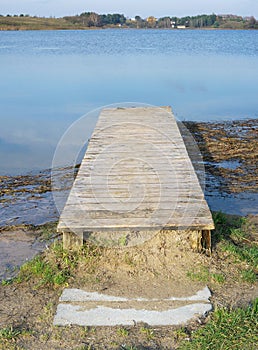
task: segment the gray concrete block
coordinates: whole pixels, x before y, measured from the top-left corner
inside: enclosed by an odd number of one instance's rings
[[[68,325],[93,326],[116,326],[118,325],[131,326],[137,323],[142,322],[146,323],[151,326],[180,325],[188,322],[195,317],[200,317],[211,311],[212,307],[211,303],[197,303],[177,308],[164,311],[125,309],[114,309],[109,307],[101,306],[91,309],[84,309],[83,306],[78,305],[64,304],[58,304],[57,313],[54,319],[54,325],[64,326]]]

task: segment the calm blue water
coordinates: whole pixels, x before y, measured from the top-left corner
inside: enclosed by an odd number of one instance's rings
[[[57,142],[70,124],[86,113],[96,108],[115,103],[128,102],[156,105],[171,105],[176,116],[182,120],[212,120],[249,118],[258,117],[258,31],[214,31],[188,30],[184,31],[156,30],[98,30],[94,31],[46,31],[0,32],[0,126],[0,174],[12,174],[50,167]],[[85,140],[89,137],[95,120],[94,116],[88,118],[88,127],[85,131]]]

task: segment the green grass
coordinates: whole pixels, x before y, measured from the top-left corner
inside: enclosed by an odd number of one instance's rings
[[[243,282],[246,282],[252,284],[256,282],[257,278],[257,276],[255,272],[251,269],[247,270],[243,270],[241,273],[241,278]]]
[[[146,327],[141,327],[140,330],[140,332],[144,334],[146,336],[147,340],[150,340],[154,338],[155,337],[155,333],[153,329]]]
[[[241,231],[241,235],[246,235],[243,231],[242,229],[246,223],[247,222],[246,218],[238,216],[233,216],[227,215],[221,212],[214,212],[213,215],[213,220],[215,225],[215,229],[213,232],[213,244],[215,244],[221,241],[221,240],[228,239],[234,230],[235,233],[238,232],[238,236]]]
[[[219,251],[228,254],[228,258],[233,259],[235,263],[239,265],[239,276],[241,280],[250,283],[254,283],[257,281],[258,267],[258,244],[252,236],[252,228],[248,226],[248,222],[246,218],[226,215],[220,212],[212,214],[216,228],[213,235],[213,240]]]
[[[5,279],[1,281],[1,285],[6,286],[11,284],[15,281],[15,277],[7,279]]]
[[[76,29],[81,27],[82,26],[75,25],[69,22],[62,18],[44,18],[36,17],[38,18],[31,17],[27,17],[23,16],[25,17],[0,17],[0,28],[5,30],[12,29],[24,29],[29,30],[52,29]]]
[[[10,327],[7,327],[0,329],[0,344],[2,344],[9,341],[13,341],[20,336],[24,336],[33,333],[29,330],[22,329],[18,328],[14,328],[13,326],[8,326]]]
[[[179,348],[181,350],[227,350],[231,349],[238,350],[253,350],[257,349],[258,339],[258,299],[256,299],[253,304],[249,307],[230,310],[223,308],[217,310],[213,313],[210,321],[203,327],[199,329],[191,335],[190,341],[184,341]]]
[[[61,285],[65,283],[71,275],[72,266],[74,262],[68,265],[64,264],[55,264],[55,262],[44,259],[44,256],[37,256],[32,260],[22,266],[19,274],[17,278],[17,282],[19,283],[23,281],[27,281],[34,277],[38,279],[37,287],[44,285]]]
[[[249,264],[255,268],[258,268],[258,247],[254,246],[250,246],[244,245],[243,244],[237,245],[233,242],[225,242],[224,247],[223,245],[222,250],[230,252],[237,260],[245,262]]]
[[[187,333],[187,328],[185,327],[181,327],[179,328],[174,332],[175,338],[179,343],[182,343],[182,341],[189,338],[188,331]]]
[[[209,267],[200,267],[198,271],[195,269],[188,271],[187,270],[187,275],[191,280],[195,281],[206,282],[204,283],[212,282],[221,283],[225,282],[225,276],[221,273],[211,273],[208,268]]]
[[[193,270],[187,271],[187,277],[194,281],[199,281],[207,283],[209,280],[209,272],[207,268],[205,267],[203,267],[198,271]]]
[[[123,236],[119,238],[119,242],[118,242],[120,246],[124,246],[123,247],[127,245],[127,235],[123,235]]]
[[[129,333],[128,329],[124,328],[125,327],[120,327],[119,329],[118,327],[117,333],[118,335],[124,337],[128,337]]]
[[[211,273],[210,276],[211,280],[216,282],[219,283],[224,283],[225,281],[225,276],[221,273]]]
[[[34,277],[37,281],[36,288],[43,286],[49,286],[53,287],[58,286],[65,285],[69,279],[76,271],[79,262],[82,262],[88,269],[93,271],[95,268],[95,263],[99,256],[99,248],[85,244],[79,251],[71,251],[63,249],[61,242],[55,242],[46,252],[36,257],[22,266],[17,277],[10,282],[23,283],[21,282],[28,281]]]
[[[12,327],[8,327],[6,328],[0,329],[0,340],[8,340],[13,339],[17,337],[22,334],[22,330],[16,329],[15,329]]]

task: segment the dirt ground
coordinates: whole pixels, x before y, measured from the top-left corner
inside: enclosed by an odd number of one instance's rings
[[[211,257],[194,252],[189,248],[189,242],[176,233],[172,235],[167,232],[163,232],[141,245],[129,248],[103,249],[97,259],[88,259],[86,263],[79,263],[74,272],[64,286],[38,286],[39,281],[35,278],[26,279],[19,283],[0,284],[0,332],[5,329],[9,330],[4,339],[0,338],[0,349],[6,350],[37,349],[43,350],[68,349],[80,350],[85,349],[132,349],[177,349],[182,339],[189,339],[191,332],[209,319],[200,319],[183,327],[149,327],[143,324],[139,324],[132,327],[53,327],[53,319],[59,298],[64,288],[69,286],[121,296],[156,298],[184,295],[191,295],[207,284],[212,293],[211,301],[214,307],[228,306],[232,307],[245,305],[258,296],[258,282],[252,283],[243,282],[239,277],[239,271],[246,267],[243,262],[235,262],[221,247],[219,243],[214,244]],[[230,193],[245,191],[257,193],[257,150],[257,120],[221,123],[184,123],[196,139],[206,165],[206,170],[220,180],[221,190]],[[28,202],[31,197],[29,186],[33,185],[32,195],[40,196],[50,191],[50,182],[48,174],[40,180],[34,177],[19,177],[15,179],[7,177],[0,177],[0,186],[1,204],[6,205],[19,196],[21,191],[28,192]],[[37,249],[40,242],[40,235],[46,239],[43,232],[36,232],[29,227],[25,226],[21,228],[13,227],[6,228],[0,234],[0,244],[5,245],[5,254],[10,254],[16,249],[14,256],[24,258],[25,245]],[[249,218],[254,242],[258,242],[258,215]],[[51,250],[47,247],[42,254],[46,258],[51,259]],[[21,243],[13,248],[11,243],[19,237]],[[14,261],[13,265],[19,265],[19,261]],[[231,166],[232,160],[236,166]]]
[[[22,333],[14,339],[0,342],[0,349],[112,349],[177,349],[180,340],[187,338],[189,333],[207,321],[201,318],[185,327],[149,327],[143,324],[138,324],[133,327],[81,327],[77,326],[63,327],[53,327],[53,320],[59,297],[64,287],[83,288],[89,291],[97,291],[112,295],[132,297],[163,298],[174,296],[192,295],[207,284],[213,294],[211,299],[213,306],[236,306],[245,305],[258,296],[258,283],[243,283],[238,279],[240,265],[233,260],[228,259],[227,254],[215,246],[211,257],[194,252],[190,248],[189,244],[178,232],[161,232],[150,240],[139,246],[127,248],[101,248],[101,253],[97,259],[89,259],[87,264],[83,263],[78,265],[75,272],[66,285],[61,287],[36,287],[39,281],[34,278],[18,283],[13,283],[0,286],[0,329],[10,327]],[[257,241],[257,217],[251,217],[254,237]],[[192,273],[199,272],[199,280],[191,278]],[[51,251],[47,249],[43,254],[51,258]],[[216,277],[222,275],[224,280],[221,284]]]

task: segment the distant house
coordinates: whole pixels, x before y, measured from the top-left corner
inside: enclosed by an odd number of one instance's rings
[[[152,24],[157,22],[157,18],[153,17],[155,16],[150,16],[147,18],[147,22],[149,23],[153,23]]]
[[[240,16],[235,15],[231,14],[219,14],[218,17],[220,17],[224,20],[242,20],[242,17]]]
[[[243,18],[243,19],[247,21],[252,21],[250,20],[256,19],[252,16],[247,16]]]
[[[187,27],[184,25],[177,25],[177,29],[185,29]]]

